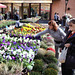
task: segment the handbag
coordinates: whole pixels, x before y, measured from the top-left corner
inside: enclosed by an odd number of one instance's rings
[[[68,48],[64,47],[64,48],[59,56],[58,61],[61,63],[65,63],[67,52]]]

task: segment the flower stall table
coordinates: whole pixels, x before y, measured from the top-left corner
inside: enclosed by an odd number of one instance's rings
[[[4,32],[8,30],[8,28],[10,29],[15,25],[16,21],[10,20],[4,20],[0,21],[0,32],[1,34],[4,30]],[[11,28],[8,27],[10,27],[11,25]]]
[[[22,20],[19,21],[22,23],[33,23],[38,22],[39,18],[40,19],[42,18],[39,16],[35,17],[33,17]]]

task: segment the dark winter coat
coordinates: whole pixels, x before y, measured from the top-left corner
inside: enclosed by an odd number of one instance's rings
[[[65,43],[63,44],[70,43],[72,45],[68,48],[68,52],[67,55],[71,54],[75,55],[75,33],[70,37],[68,39],[68,37],[71,32],[70,30],[65,39]]]
[[[71,32],[70,30],[69,32],[65,38],[65,40],[63,41],[65,41],[63,45],[64,47],[64,44],[70,43],[70,45],[72,46],[68,47],[67,55],[65,63],[65,67],[69,69],[70,68],[71,69],[75,69],[75,64],[69,65],[68,67],[67,59],[69,56],[73,56],[74,58],[72,61],[75,62],[75,59],[74,61],[75,57],[75,33],[70,37],[68,39],[68,37]],[[68,62],[72,63],[70,61],[72,60],[68,60]]]

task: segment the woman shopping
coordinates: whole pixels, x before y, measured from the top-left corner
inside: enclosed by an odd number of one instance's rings
[[[70,20],[69,23],[69,31],[66,37],[65,36],[64,45],[63,43],[62,47],[67,47],[68,48],[66,58],[65,63],[62,63],[61,68],[62,66],[62,75],[75,75],[75,74],[72,73],[74,73],[75,65],[75,18],[74,18]]]
[[[57,59],[59,54],[58,52],[58,48],[60,44],[60,42],[61,44],[63,40],[66,35],[64,31],[60,28],[59,27],[55,21],[53,20],[52,20],[48,22],[48,26],[49,25],[47,29],[41,32],[36,34],[36,35],[33,36],[36,37],[37,37],[42,35],[46,33],[48,33],[54,38],[55,44],[56,55],[55,55]]]

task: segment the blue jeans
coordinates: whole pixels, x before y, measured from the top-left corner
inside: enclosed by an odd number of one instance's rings
[[[16,22],[16,26],[14,27],[19,27],[19,22]]]

